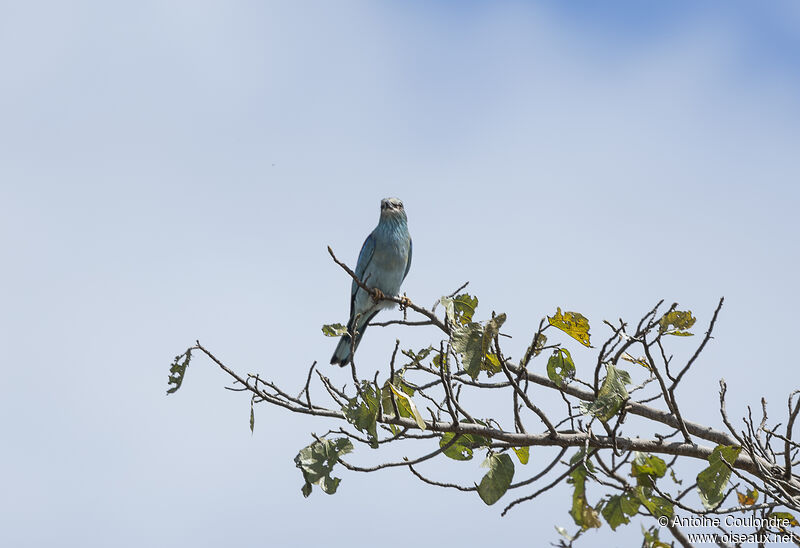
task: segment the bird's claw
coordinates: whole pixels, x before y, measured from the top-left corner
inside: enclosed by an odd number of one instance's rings
[[[411,300],[407,297],[404,294],[400,299],[399,305],[401,309],[405,308],[411,304]]]
[[[372,297],[373,299],[376,303],[386,298],[384,294],[381,290],[377,288],[373,288],[372,291]]]

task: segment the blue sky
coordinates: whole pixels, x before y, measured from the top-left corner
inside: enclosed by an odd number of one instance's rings
[[[345,473],[338,495],[301,498],[295,452],[330,425],[258,407],[255,435],[249,435],[247,398],[222,390],[227,378],[202,359],[193,363],[181,393],[165,397],[168,361],[198,339],[237,370],[256,372],[299,390],[311,361],[327,362],[336,342],[320,335],[320,324],[346,320],[349,282],[325,253],[328,244],[351,265],[377,218],[380,198],[395,195],[404,199],[414,240],[414,264],[403,288],[413,300],[428,306],[466,280],[481,300],[479,315],[506,311],[510,354],[519,355],[539,319],[559,306],[586,314],[599,340],[603,319],[636,318],[662,298],[692,309],[705,326],[720,295],[726,298],[716,337],[678,395],[689,419],[720,425],[714,401],[720,376],[729,381],[729,413],[737,418],[763,395],[781,413],[797,366],[792,337],[797,307],[800,116],[800,9],[792,2],[635,3],[551,2],[146,2],[0,2],[0,246],[4,255],[0,341],[4,362],[0,414],[6,441],[0,464],[7,474],[0,503],[0,545],[38,546],[215,546],[263,540],[274,546],[351,545],[356,534],[380,535],[385,546],[405,546],[412,538],[444,543],[453,533],[441,523],[459,519],[464,546],[508,540],[555,539],[554,524],[570,527],[568,490],[515,510],[505,518],[473,496],[436,490],[397,470],[368,476]],[[358,351],[366,370],[381,370],[397,336],[408,346],[424,346],[436,333],[373,328]],[[478,463],[432,465],[426,472],[463,483],[480,480]],[[613,536],[607,526],[585,538],[586,545],[632,545],[640,535],[636,523]],[[576,350],[579,374],[588,372],[591,355]],[[382,457],[360,449],[353,460],[371,464]],[[502,412],[499,402],[478,402],[486,416]],[[427,448],[414,446],[391,456],[423,454]],[[532,450],[530,469],[550,454]],[[325,370],[342,385],[346,372]]]

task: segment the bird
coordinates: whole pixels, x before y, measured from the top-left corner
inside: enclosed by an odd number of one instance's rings
[[[366,291],[353,280],[350,295],[350,314],[347,326],[347,333],[340,338],[330,363],[344,367],[352,361],[352,354],[358,346],[370,321],[380,310],[393,307],[394,303],[390,301],[380,300],[380,296],[397,296],[402,283],[409,272],[412,256],[412,240],[408,230],[406,213],[402,201],[394,197],[381,199],[379,222],[364,242],[360,251],[355,270],[356,276],[369,288],[377,290],[375,296]],[[354,345],[350,334],[355,334]]]

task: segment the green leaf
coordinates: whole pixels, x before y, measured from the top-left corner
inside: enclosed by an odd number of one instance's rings
[[[609,362],[606,366],[607,374],[602,384],[597,397],[593,402],[588,403],[581,403],[580,407],[584,413],[592,415],[605,423],[615,416],[628,398],[628,393],[626,387],[631,381],[630,375],[625,371],[617,368]]]
[[[514,466],[509,454],[502,454],[493,454],[489,455],[483,465],[489,468],[489,472],[483,477],[479,485],[477,485],[478,493],[483,501],[488,505],[492,505],[504,495],[512,481],[514,474]]]
[[[634,460],[631,463],[631,476],[637,479],[637,485],[634,494],[650,513],[656,517],[665,516],[672,518],[674,511],[673,505],[667,500],[661,497],[653,495],[653,488],[657,479],[663,477],[666,473],[668,465],[659,457],[638,452],[634,452]]]
[[[453,445],[444,450],[444,454],[451,459],[463,461],[472,459],[473,455],[473,450],[482,447],[486,447],[490,445],[490,440],[482,436],[473,434],[461,434]],[[442,449],[457,435],[451,432],[447,432],[442,435],[439,444]]]
[[[294,460],[296,465],[300,469],[305,481],[302,490],[304,497],[308,497],[311,493],[313,484],[318,484],[326,494],[332,494],[336,492],[341,479],[330,477],[331,473],[335,464],[339,461],[339,457],[352,451],[354,447],[348,438],[339,438],[332,440],[324,439],[318,440],[300,450]]]
[[[366,381],[362,381],[361,395],[353,398],[349,399],[347,405],[342,407],[342,411],[346,419],[360,431],[366,434],[370,442],[371,447],[378,448],[377,425],[377,417],[379,406],[378,397],[372,385]]]
[[[693,334],[687,331],[696,322],[696,318],[692,316],[691,311],[682,311],[674,310],[664,315],[659,321],[659,329],[662,334],[682,336],[692,336]]]
[[[654,526],[646,530],[642,525],[642,531],[644,538],[643,548],[672,548],[672,545],[666,543],[660,540],[659,539],[659,529]]]
[[[424,420],[413,401],[408,395],[397,389],[391,384],[389,384],[390,390],[394,393],[398,407],[398,412],[401,405],[407,409],[409,413],[421,430],[426,430],[426,425]],[[394,409],[390,407],[390,409]]]
[[[170,374],[168,380],[168,385],[175,385],[167,390],[167,395],[175,392],[180,388],[184,378],[186,370],[191,360],[191,349],[188,349],[183,355],[176,356],[170,368]],[[182,357],[184,358],[182,362],[180,361]]]
[[[416,353],[410,350],[402,350],[402,353],[411,359],[412,361],[403,367],[409,368],[413,368],[421,364],[422,360],[424,360],[433,350],[433,346],[429,346],[422,349]]]
[[[635,493],[640,502],[644,505],[651,514],[657,518],[664,516],[672,520],[674,513],[674,509],[672,503],[662,497],[653,495],[653,491],[651,487],[640,484],[635,489]]]
[[[465,325],[471,322],[473,316],[478,304],[478,299],[465,293],[457,295],[454,297],[443,297],[439,300],[444,306],[448,320],[453,325]]]
[[[334,494],[336,491],[340,482],[340,478],[332,478],[328,476],[325,476],[320,479],[319,485],[323,491],[327,494]]]
[[[506,314],[499,314],[487,322],[485,329],[480,323],[474,322],[463,325],[454,330],[452,336],[452,345],[455,352],[461,354],[463,367],[474,381],[482,369],[492,374],[500,370],[499,360],[493,353],[491,358],[487,356],[490,345],[506,318]]]
[[[548,318],[549,324],[563,331],[587,347],[591,347],[589,330],[590,328],[588,320],[582,314],[574,312],[564,312],[563,315],[559,306],[555,315]]]
[[[451,459],[460,461],[471,460],[473,456],[473,448],[467,442],[467,436],[462,434],[457,441],[442,451],[444,454]],[[440,448],[444,448],[452,441],[456,434],[451,432],[447,432],[442,435],[439,442]]]
[[[586,464],[591,469],[594,469],[587,457],[584,464],[580,464],[571,472],[567,482],[574,485],[572,508],[571,507],[570,514],[573,518],[574,522],[584,530],[591,528],[599,528],[602,524],[598,517],[598,513],[592,506],[588,504],[586,497],[585,483],[587,475],[587,471]],[[584,451],[582,448],[571,458],[570,463],[571,466],[584,459]]]
[[[480,323],[472,322],[459,327],[452,332],[452,346],[454,351],[462,355],[462,362],[464,369],[474,381],[480,372],[482,358],[481,354],[483,334],[483,329]]]
[[[637,514],[640,504],[638,497],[634,493],[627,492],[621,495],[612,495],[602,507],[601,513],[613,531],[619,526],[630,522],[629,518]]]
[[[574,465],[579,461],[584,461],[575,469],[586,475],[587,471],[593,474],[595,473],[595,469],[594,465],[588,457],[595,451],[592,449],[590,449],[586,457],[583,456],[586,454],[585,450],[581,448],[571,457],[570,462],[570,466]]]
[[[631,476],[639,479],[643,476],[649,476],[652,481],[656,478],[661,478],[666,474],[667,466],[664,460],[657,456],[644,454],[639,452],[635,452],[633,460],[631,464]]]
[[[527,446],[519,448],[513,448],[513,449],[517,456],[521,464],[526,465],[529,460],[529,452],[530,448]]]
[[[732,472],[726,462],[731,465],[735,462],[741,450],[740,446],[726,446],[720,445],[715,447],[708,459],[710,464],[709,467],[702,471],[697,476],[697,486],[701,501],[706,509],[714,508],[721,503],[724,497],[724,492]]]
[[[633,461],[631,463],[631,476],[637,479],[637,487],[630,495],[631,499],[636,499],[655,517],[665,516],[672,518],[674,511],[672,504],[667,500],[661,497],[653,495],[653,488],[657,479],[662,477],[666,474],[667,466],[663,460],[656,456],[635,452]]]
[[[322,331],[325,336],[332,337],[339,337],[347,333],[347,327],[339,323],[334,324],[327,324],[322,326]]]
[[[574,377],[576,373],[576,369],[574,363],[568,350],[560,348],[554,350],[553,354],[549,359],[547,365],[547,373],[550,380],[556,383],[557,386],[562,387],[569,383]]]

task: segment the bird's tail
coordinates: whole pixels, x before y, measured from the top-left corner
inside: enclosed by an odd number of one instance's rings
[[[337,364],[343,367],[349,364],[352,359],[352,355],[351,350],[355,352],[361,340],[370,320],[374,317],[377,312],[375,312],[366,319],[359,322],[361,325],[357,326],[357,332],[355,338],[355,344],[352,343],[350,332],[354,331],[352,323],[348,326],[348,333],[342,335],[331,359],[331,364]]]

